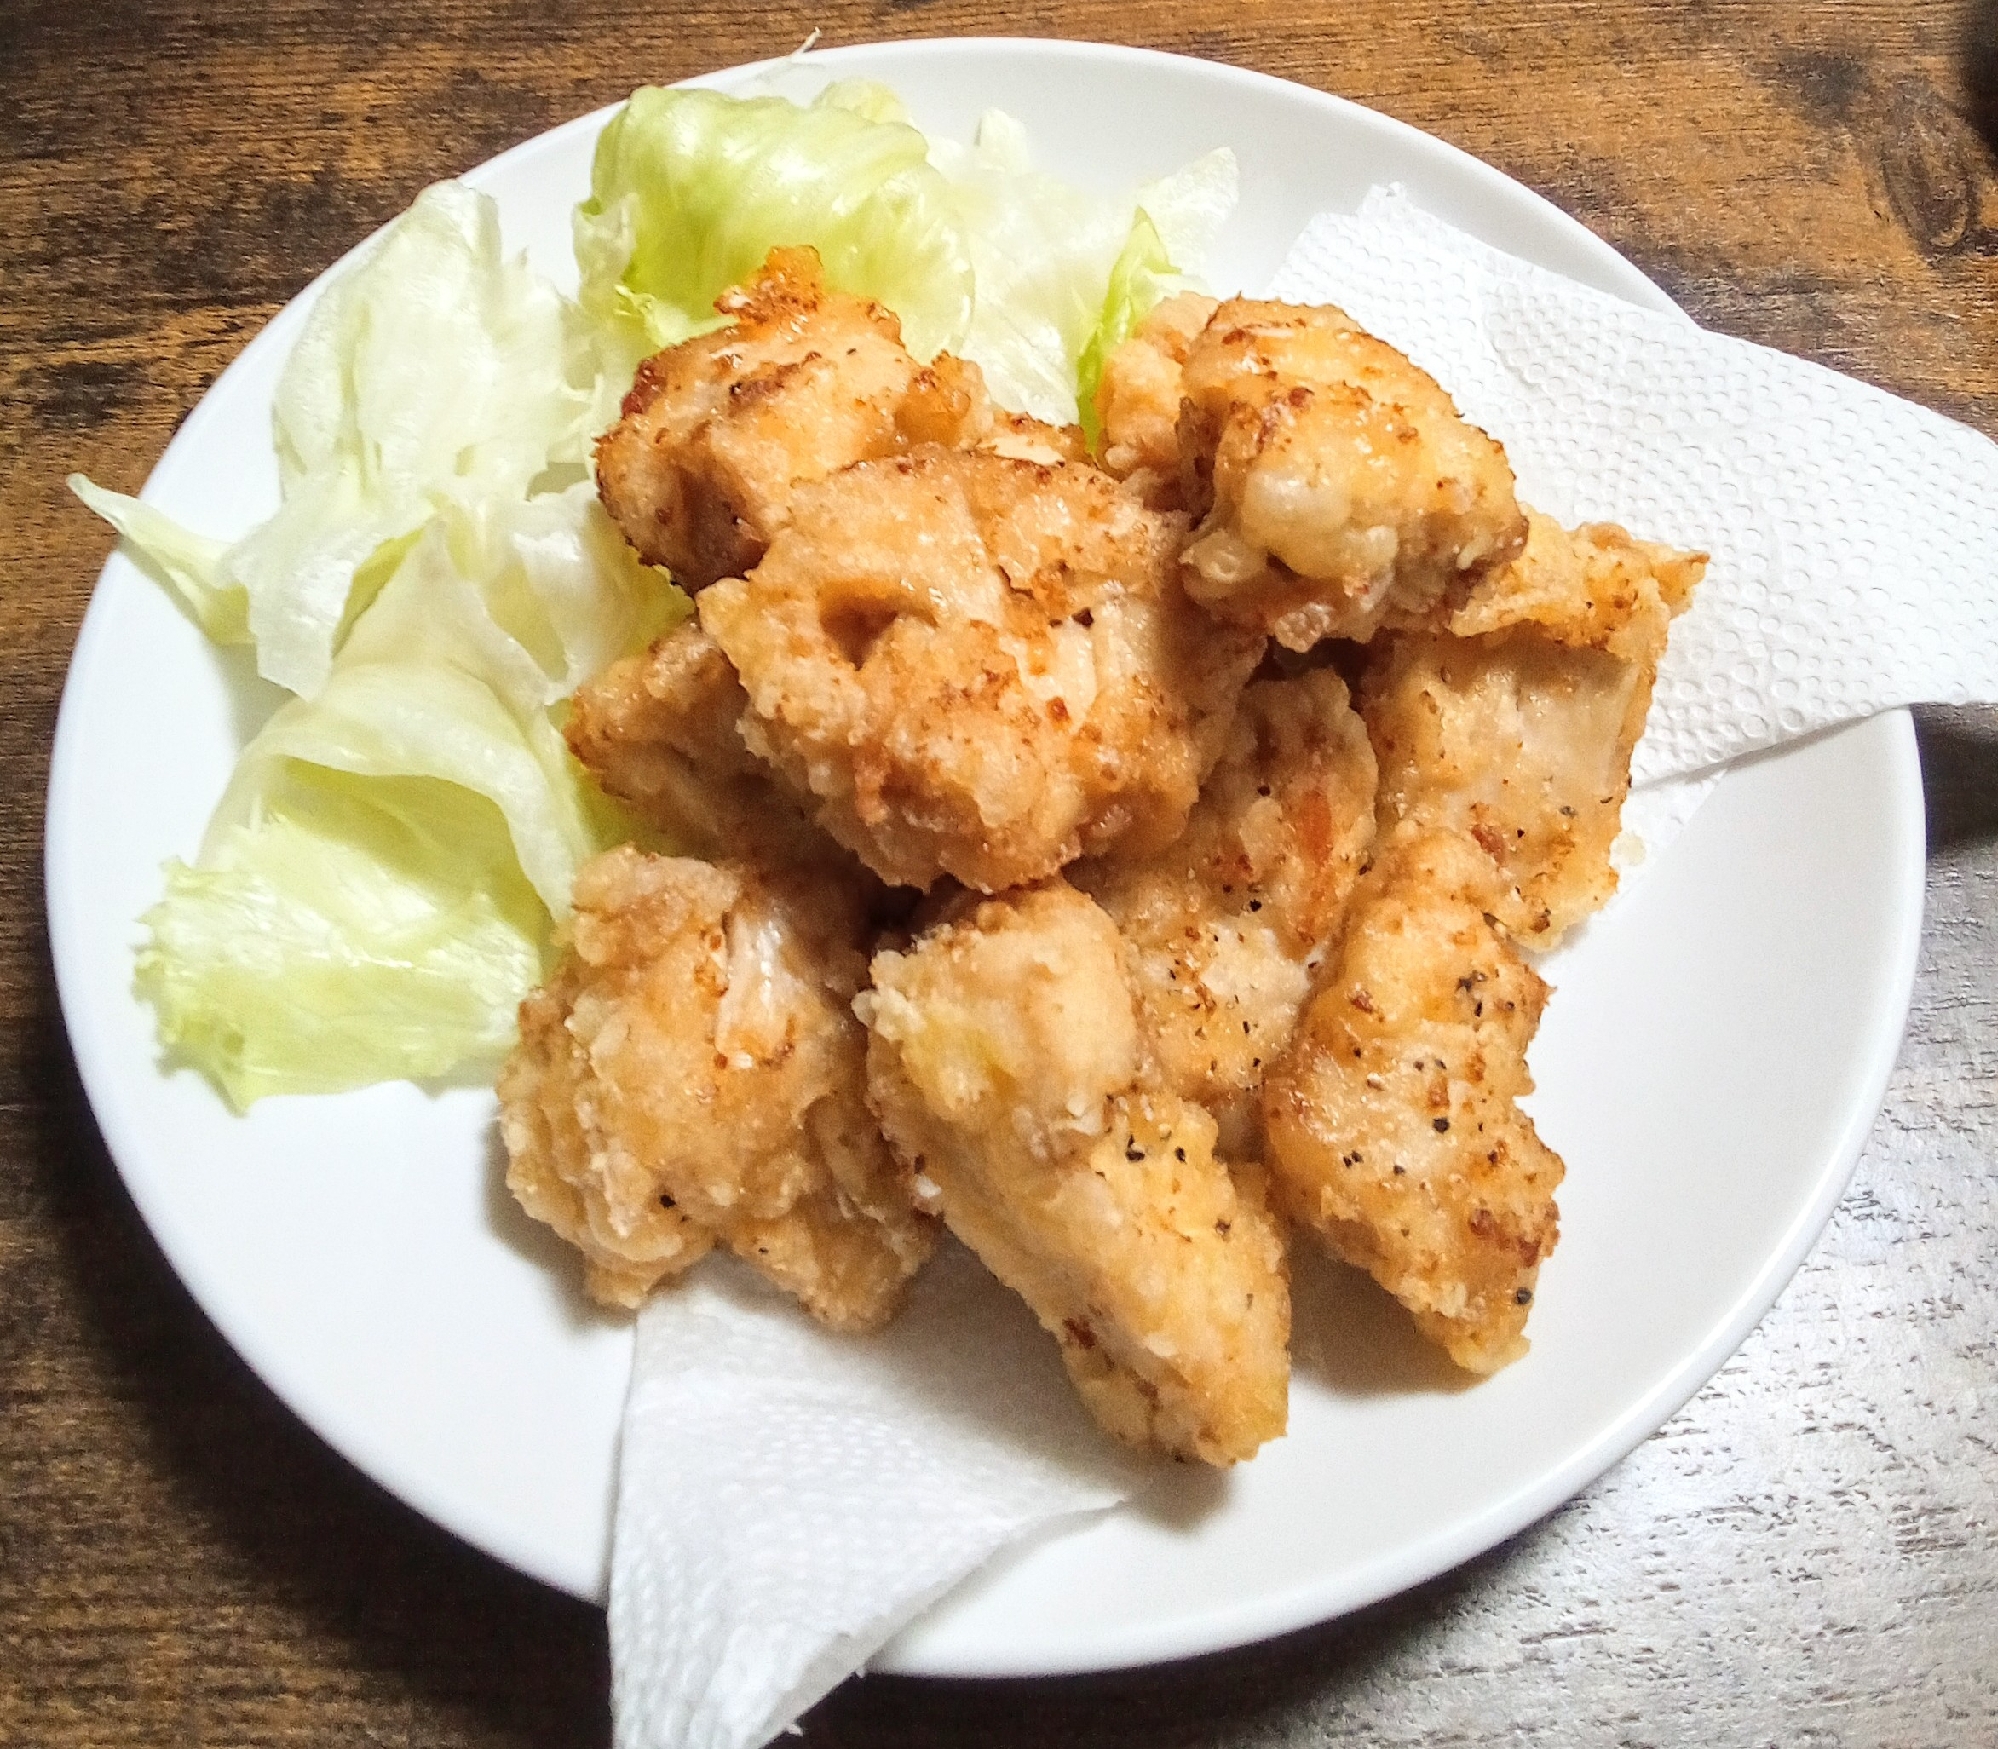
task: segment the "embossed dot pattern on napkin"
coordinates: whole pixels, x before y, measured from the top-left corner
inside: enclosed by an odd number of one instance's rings
[[[1613,519],[1641,536],[1708,550],[1713,561],[1688,613],[1674,626],[1632,775],[1638,785],[1679,777],[1807,733],[1908,703],[1998,701],[1998,445],[1945,417],[1797,358],[1702,330],[1681,316],[1639,309],[1494,250],[1421,210],[1398,189],[1375,189],[1357,215],[1321,214],[1296,243],[1270,293],[1289,302],[1333,302],[1434,374],[1468,417],[1504,442],[1527,501],[1567,522]]]
[[[770,1740],[930,1603],[1001,1548],[1061,1518],[1108,1508],[1122,1496],[1119,1458],[1104,1451],[1029,1314],[966,1253],[948,1243],[915,1283],[910,1304],[884,1335],[842,1338],[812,1323],[789,1298],[719,1258],[641,1310],[622,1439],[609,1609],[617,1749],[751,1749]]]

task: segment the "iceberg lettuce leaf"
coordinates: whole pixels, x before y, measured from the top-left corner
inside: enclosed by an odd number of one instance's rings
[[[502,258],[496,205],[488,196],[446,182],[427,189],[360,262],[335,278],[314,307],[277,387],[274,426],[284,493],[279,512],[231,549],[222,568],[246,593],[260,672],[297,694],[309,695],[325,682],[348,611],[355,574],[380,547],[420,528],[442,502],[523,498],[552,461],[580,467],[587,452],[588,389],[574,379],[580,354],[570,306],[521,259]]]
[[[137,969],[167,1045],[208,1072],[239,1107],[272,1092],[326,1091],[493,1061],[512,1040],[516,1002],[537,979],[581,860],[642,830],[597,791],[568,754],[557,723],[576,686],[690,611],[664,575],[639,563],[604,514],[587,479],[590,447],[645,353],[714,325],[713,301],[783,243],[816,246],[832,284],[888,304],[921,357],[951,346],[983,365],[999,402],[1066,423],[1112,347],[1203,253],[1234,200],[1234,160],[1220,152],[1132,195],[1091,196],[1033,169],[1019,124],[988,116],[971,148],[930,144],[886,88],[848,83],[811,102],[641,90],[605,130],[574,230],[581,290],[573,304],[502,251],[492,201],[451,183],[433,188],[319,298],[279,384],[274,417],[283,503],[274,517],[231,546],[186,532],[140,502],[76,485],[217,639],[254,640],[260,671],[295,693],[245,749],[193,867],[172,863]]]
[[[1024,127],[1000,111],[983,116],[970,146],[937,141],[932,154],[959,198],[976,271],[977,312],[959,352],[980,365],[996,401],[1061,425],[1079,416],[1078,380],[1082,357],[1101,322],[1112,273],[1132,238],[1136,214],[1145,211],[1166,254],[1166,267],[1185,273],[1197,270],[1235,201],[1238,175],[1233,154],[1221,148],[1171,176],[1115,198],[1090,194],[1033,167]],[[1133,282],[1126,295],[1157,289],[1149,282]]]
[[[137,959],[137,985],[156,1010],[162,1044],[209,1075],[239,1111],[266,1094],[340,1091],[387,1079],[437,1077],[469,1063],[496,1063],[514,1039],[514,1009],[542,975],[548,918],[514,858],[505,822],[490,803],[450,784],[414,779],[365,781],[320,768],[304,768],[273,790],[256,816],[212,836],[198,867],[169,863],[166,896],[142,919],[150,938]]]
[[[684,595],[632,556],[585,483],[516,503],[446,504],[420,532],[354,626],[318,692],[286,701],[246,748],[210,823],[196,866],[169,865],[167,895],[148,915],[139,986],[158,1008],[162,1038],[213,1077],[239,1107],[267,1093],[317,1091],[399,1076],[430,1077],[506,1048],[517,1003],[537,978],[554,919],[566,915],[575,868],[590,854],[634,835],[633,824],[605,801],[569,755],[552,712],[578,683],[689,611]]]
[[[551,914],[565,916],[575,867],[604,843],[587,784],[553,723],[549,708],[625,651],[639,646],[688,610],[684,595],[632,556],[585,483],[521,503],[445,507],[429,524],[355,625],[319,692],[284,704],[245,750],[211,824],[209,842],[256,817],[282,766],[304,763],[361,777],[420,777],[452,783],[493,803],[507,826],[518,862]]]
[[[775,96],[736,98],[702,89],[640,89],[607,125],[595,151],[590,196],[577,210],[574,230],[584,311],[643,353],[715,326],[714,299],[750,278],[775,245],[810,245],[818,251],[830,285],[883,302],[899,314],[910,349],[924,359],[960,340],[972,318],[973,269],[957,205],[929,158],[928,141],[868,88],[834,86],[809,106]]]
[[[577,209],[574,226],[583,309],[597,325],[605,376],[628,375],[642,356],[715,326],[714,299],[752,275],[775,245],[813,245],[832,284],[895,309],[912,350],[924,358],[945,346],[980,364],[999,403],[1061,424],[1077,418],[1077,365],[1100,318],[1108,280],[1142,204],[1175,267],[1196,270],[1236,201],[1237,173],[1233,153],[1218,149],[1158,182],[1119,196],[1092,195],[1033,167],[1022,124],[999,111],[986,113],[970,146],[923,138],[892,91],[862,81],[830,85],[806,106],[778,96],[735,97],[702,90],[643,89],[611,120],[597,146],[590,198]]]
[[[73,480],[78,496],[119,530],[141,560],[169,582],[218,641],[254,641],[261,675],[306,696],[327,682],[340,641],[407,543],[443,504],[526,500],[552,470],[582,476],[602,399],[579,313],[520,259],[503,259],[494,201],[456,183],[428,188],[359,261],[333,278],[311,312],[276,389],[273,421],[282,497],[275,514],[230,545],[187,531],[148,506]]]
[[[82,474],[71,474],[65,483],[85,506],[115,529],[133,559],[158,581],[163,582],[179,597],[209,639],[221,644],[243,644],[250,640],[244,591],[221,572],[227,543],[187,531],[166,515],[139,499],[99,487]]]

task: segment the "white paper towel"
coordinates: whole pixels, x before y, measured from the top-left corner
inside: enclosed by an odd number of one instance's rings
[[[640,1314],[620,1454],[609,1611],[617,1749],[750,1749],[771,1739],[936,1598],[1003,1547],[1068,1516],[1107,1509],[1123,1496],[1126,1461],[1104,1450],[1031,1316],[960,1247],[948,1242],[916,1281],[909,1306],[883,1336],[842,1338],[812,1323],[792,1301],[729,1259],[709,1259],[689,1282],[653,1296]]]
[[[1469,418],[1504,441],[1527,501],[1567,522],[1614,519],[1643,536],[1707,550],[1714,560],[1664,659],[1625,820],[1657,849],[1710,788],[1715,766],[1748,751],[1900,704],[1998,698],[1998,445],[1935,414],[1788,356],[1703,332],[1682,317],[1639,310],[1497,252],[1420,211],[1396,190],[1375,190],[1358,216],[1324,215],[1307,228],[1271,291],[1278,298],[1335,302],[1437,376]],[[643,1311],[621,1452],[610,1614],[618,1749],[749,1749],[777,1733],[931,1602],[1008,1542],[1119,1499],[1122,1467],[1083,1420],[1032,1320],[962,1250],[950,1245],[918,1282],[910,1309],[883,1338],[829,1336],[745,1272],[714,1263]]]
[[[1357,215],[1321,214],[1295,244],[1270,294],[1293,302],[1334,302],[1436,376],[1469,419],[1503,441],[1527,502],[1565,521],[1616,520],[1641,536],[1708,551],[1713,560],[1688,612],[1674,625],[1632,778],[1652,786],[1835,724],[1914,702],[1998,701],[1998,446],[1973,430],[1874,388],[1783,353],[1703,331],[1682,316],[1642,310],[1494,250],[1417,208],[1400,189],[1375,189]]]

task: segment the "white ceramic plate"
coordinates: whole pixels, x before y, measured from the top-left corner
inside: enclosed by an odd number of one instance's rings
[[[901,1638],[880,1664],[908,1672],[992,1675],[1108,1668],[1218,1649],[1324,1618],[1409,1586],[1490,1546],[1561,1503],[1663,1422],[1731,1353],[1789,1277],[1837,1201],[1876,1110],[1906,1018],[1924,882],[1919,773],[1908,719],[1895,715],[1731,774],[1634,895],[1551,968],[1558,990],[1534,1053],[1537,1120],[1568,1163],[1561,1247],[1544,1273],[1530,1357],[1490,1382],[1464,1388],[1369,1285],[1328,1266],[1301,1265],[1292,1432],[1226,1479],[1170,1468],[1128,1509],[983,1574]],[[628,1330],[583,1306],[563,1250],[515,1213],[499,1184],[487,1092],[388,1085],[341,1098],[268,1100],[238,1120],[193,1073],[164,1071],[131,980],[136,917],[157,897],[161,860],[192,853],[239,746],[275,697],[210,648],[162,593],[114,556],[88,610],[64,699],[53,764],[47,840],[50,924],[65,1013],[86,1087],[131,1192],[174,1266],[227,1338],[310,1426],[393,1492],[478,1546],[581,1597],[600,1595]],[[991,104],[1024,118],[1048,165],[1082,183],[1121,188],[1223,143],[1241,155],[1243,198],[1210,275],[1221,289],[1261,287],[1308,216],[1398,179],[1429,209],[1501,247],[1641,304],[1665,300],[1633,267],[1538,197],[1449,147],[1353,105],[1251,73],[1119,48],[969,40],[841,50],[816,57],[811,81],[864,74],[893,82],[928,129],[962,135]],[[149,501],[216,535],[239,532],[276,504],[269,400],[310,290],[253,342],[186,422],[145,488]],[[473,172],[539,266],[569,281],[567,211],[585,187],[597,115],[532,141]]]

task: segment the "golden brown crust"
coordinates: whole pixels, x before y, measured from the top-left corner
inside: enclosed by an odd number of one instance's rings
[[[817,806],[819,822],[887,881],[925,888],[946,874],[987,892],[1043,877],[1086,851],[1163,845],[1180,832],[1261,639],[1211,627],[1180,594],[1172,569],[1180,527],[1144,509],[1092,467],[926,449],[893,461],[862,463],[798,493],[790,524],[749,578],[724,580],[700,596],[701,624],[733,661],[750,697],[744,738]]]
[[[1079,425],[1055,426],[1028,415],[993,409],[991,428],[970,446],[977,449],[1013,459],[1045,463],[1068,462],[1087,463],[1091,460],[1085,435]]]
[[[1376,760],[1339,676],[1322,669],[1296,678],[1255,682],[1244,693],[1223,756],[1209,777],[1182,837],[1148,858],[1109,857],[1077,863],[1068,877],[1102,904],[1123,936],[1127,971],[1168,1088],[1206,1108],[1218,1121],[1220,1151],[1233,1163],[1261,1158],[1260,1090],[1264,1074],[1288,1041],[1315,967],[1337,937],[1348,895],[1373,844]]]
[[[658,1283],[684,1271],[712,1248],[713,1233],[690,1218],[663,1191],[649,1198],[609,1196],[593,1166],[593,1146],[585,1104],[591,1074],[587,1053],[564,1025],[577,982],[564,968],[521,1003],[518,1042],[497,1078],[501,1135],[509,1157],[507,1187],[525,1211],[583,1252],[586,1292],[600,1303],[634,1309]]]
[[[756,282],[720,302],[730,327],[647,362],[599,459],[603,495],[637,543],[672,540],[699,619],[601,676],[576,697],[568,741],[605,787],[715,865],[604,858],[584,872],[568,956],[524,1014],[505,1115],[522,1199],[585,1247],[595,1289],[629,1300],[717,1237],[847,1328],[877,1321],[929,1244],[922,1214],[939,1212],[1051,1331],[1090,1410],[1118,1438],[1221,1465],[1283,1430],[1289,1307],[1279,1203],[1389,1288],[1463,1367],[1489,1372],[1517,1357],[1563,1169],[1517,1106],[1545,988],[1508,937],[1550,940],[1610,891],[1608,853],[1665,631],[1705,563],[1599,524],[1570,533],[1520,510],[1503,453],[1429,377],[1334,309],[1183,297],[1163,303],[1107,362],[1097,401],[1104,465],[1089,462],[1080,431],[993,411],[975,369],[947,356],[917,368],[885,311],[825,292],[810,253],[776,252]],[[891,891],[908,902],[892,934],[876,933]],[[1273,633],[1272,677],[1243,690]]]
[[[1124,973],[1116,928],[1093,902],[1059,881],[956,908],[903,953],[879,953],[861,1010],[870,1028],[869,1092],[893,1145],[956,1234],[1033,1307],[1096,1419],[1119,1439],[1222,1465],[1247,1457],[1286,1425],[1289,1301],[1281,1232],[1263,1207],[1260,1177],[1234,1178],[1213,1153],[1213,1119],[1156,1083]]]
[[[1094,407],[1101,425],[1102,465],[1156,508],[1183,509],[1179,425],[1184,392],[1184,364],[1195,340],[1218,306],[1217,300],[1194,293],[1182,293],[1155,306],[1124,344],[1114,349],[1105,361]]]
[[[1481,580],[1441,634],[1394,634],[1376,642],[1360,687],[1360,703],[1381,767],[1380,817],[1383,831],[1399,823],[1448,827],[1476,841],[1495,861],[1503,878],[1494,911],[1522,942],[1545,948],[1608,900],[1617,886],[1611,856],[1628,790],[1630,758],[1642,729],[1670,620],[1686,600],[1706,560],[1632,538],[1612,525],[1592,524],[1571,534],[1534,512],[1528,546],[1518,560]]]
[[[1404,831],[1392,839],[1354,895],[1345,934],[1264,1092],[1272,1174],[1280,1204],[1345,1260],[1365,1269],[1414,1314],[1418,1327],[1465,1369],[1490,1373],[1519,1357],[1538,1270],[1559,1236],[1554,1196],[1564,1169],[1517,1103],[1532,1087],[1526,1056],[1548,989],[1486,916],[1496,886],[1491,865],[1475,846],[1451,833]]]
[[[1527,533],[1502,447],[1462,419],[1447,394],[1428,375],[1331,306],[1308,308],[1238,299],[1221,304],[1184,356],[1178,436],[1184,501],[1202,520],[1186,553],[1188,591],[1216,616],[1266,632],[1297,651],[1330,636],[1366,640],[1383,625],[1427,623],[1448,609],[1478,575],[1517,554]]]
[[[574,918],[557,971],[521,1010],[521,1041],[501,1079],[502,1131],[511,1159],[509,1183],[528,1211],[585,1245],[593,1290],[630,1305],[662,1274],[692,1261],[713,1234],[837,1329],[871,1329],[888,1319],[933,1239],[864,1104],[864,1035],[848,1006],[865,970],[858,897],[823,879],[807,881],[620,848],[592,860],[577,875]]]
[[[898,319],[881,305],[826,289],[815,250],[775,249],[756,279],[716,302],[728,325],[659,353],[641,364],[617,424],[597,442],[596,469],[601,501],[643,559],[667,567],[689,592],[753,566],[786,520],[796,487],[863,459],[897,454],[918,443],[957,443],[983,436],[991,420],[977,366],[947,356],[925,368],[903,347]]]
[[[621,799],[679,851],[712,859],[748,857],[773,866],[836,865],[843,882],[871,878],[811,820],[806,807],[744,743],[739,727],[748,699],[728,658],[698,625],[689,621],[661,638],[644,652],[615,662],[574,694],[564,731],[570,750],[606,792]]]
[[[1685,609],[1707,566],[1707,555],[1636,538],[1619,525],[1595,521],[1568,531],[1552,518],[1529,509],[1527,542],[1515,561],[1482,574],[1448,620],[1448,631],[1461,638],[1529,628],[1567,648],[1600,650],[1622,661],[1654,669],[1662,654],[1671,620]]]

